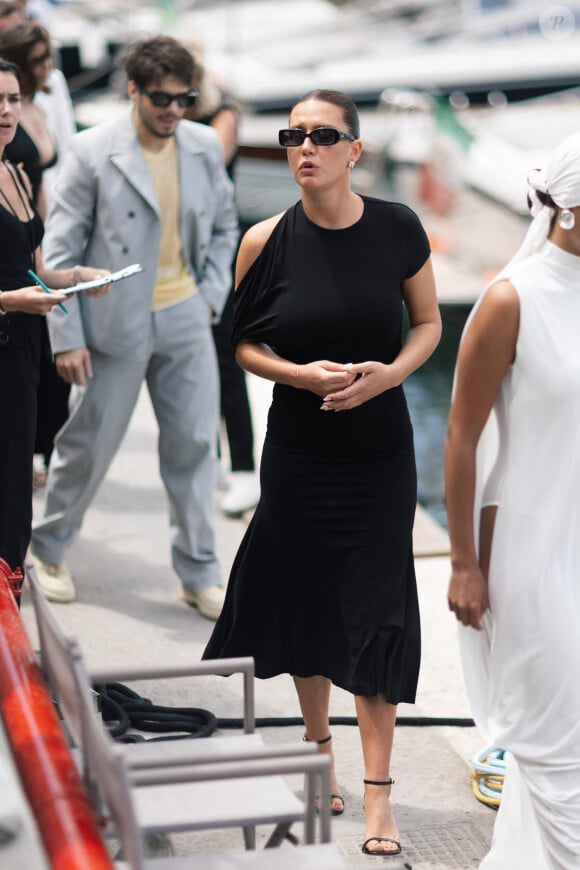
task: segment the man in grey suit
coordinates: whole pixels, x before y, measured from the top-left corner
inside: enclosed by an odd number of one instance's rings
[[[224,593],[220,566],[215,553],[213,496],[219,404],[218,376],[210,325],[225,303],[231,280],[231,265],[238,234],[232,187],[225,173],[219,139],[211,128],[181,119],[193,100],[194,61],[188,51],[171,37],[160,36],[130,44],[123,57],[132,107],[124,116],[74,136],[56,183],[43,249],[47,265],[63,268],[76,263],[97,262],[113,271],[138,261],[145,271],[116,285],[107,297],[95,301],[81,293],[67,301],[68,313],[54,319],[50,334],[58,372],[73,388],[71,417],[57,437],[49,471],[44,517],[35,522],[31,547],[44,593],[53,601],[72,601],[76,593],[64,561],[65,551],[79,533],[82,520],[126,432],[143,380],[147,385],[159,428],[159,464],[169,501],[173,566],[182,583],[184,600],[212,620],[220,614]]]

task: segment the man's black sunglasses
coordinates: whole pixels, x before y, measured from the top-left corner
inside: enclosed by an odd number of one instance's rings
[[[144,93],[150,100],[155,107],[160,108],[167,108],[175,101],[180,108],[187,108],[193,106],[198,95],[197,91],[193,89],[177,94],[172,94],[162,91],[150,91],[142,88],[140,93]]]
[[[341,140],[355,141],[356,137],[348,133],[343,132],[331,127],[319,127],[314,129],[309,133],[299,128],[284,129],[279,131],[278,138],[280,145],[284,147],[297,147],[302,145],[308,136],[314,145],[321,146],[328,146],[336,144]]]

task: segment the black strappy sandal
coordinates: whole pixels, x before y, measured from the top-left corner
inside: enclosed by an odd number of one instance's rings
[[[376,836],[367,839],[363,844],[361,849],[364,854],[388,858],[402,853],[401,843],[393,838]],[[394,844],[397,848],[390,851],[374,851],[367,848],[370,842],[386,842]],[[364,785],[389,786],[395,783],[395,779],[389,778],[388,780],[382,781],[378,781],[363,779]]]
[[[331,803],[330,810],[332,816],[338,816],[343,814],[345,809],[345,804],[343,796],[337,793],[333,793],[329,795],[330,805]],[[305,742],[314,742],[318,745],[322,745],[331,741],[332,735],[330,734],[326,737],[315,741],[311,741],[305,732],[302,739]],[[342,805],[340,809],[333,808],[332,804],[335,801],[340,801]],[[320,798],[316,797],[317,809],[318,810]]]

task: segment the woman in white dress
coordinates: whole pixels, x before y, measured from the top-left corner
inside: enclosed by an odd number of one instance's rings
[[[460,623],[466,685],[477,723],[488,743],[508,751],[508,766],[492,846],[481,867],[487,870],[573,870],[580,867],[580,134],[563,141],[544,171],[534,170],[529,177],[533,221],[522,247],[480,298],[467,324],[459,352],[446,449],[446,488],[452,567],[448,600]],[[495,446],[494,464],[490,463],[489,445]]]

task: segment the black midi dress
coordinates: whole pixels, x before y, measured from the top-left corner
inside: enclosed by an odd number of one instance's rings
[[[0,555],[13,569],[23,567],[26,551],[30,541],[32,517],[32,470],[37,414],[37,393],[44,353],[48,355],[49,343],[45,317],[21,312],[11,312],[0,318]],[[13,290],[32,285],[27,269],[35,269],[34,252],[42,240],[44,229],[39,215],[35,212],[29,221],[21,221],[0,202],[0,291]]]
[[[402,386],[392,388],[355,409],[338,413],[321,411],[322,399],[311,392],[275,384],[261,463],[261,498],[232,566],[224,607],[204,653],[204,658],[252,655],[259,678],[285,673],[303,677],[322,675],[351,693],[369,696],[382,692],[390,703],[414,702],[420,662],[420,625],[412,549],[412,530],[416,501],[416,476],[412,429]],[[330,231],[309,221],[300,202],[286,212],[237,290],[233,340],[247,339],[269,345],[281,357],[302,364],[325,359],[343,364],[374,360],[390,364],[400,352],[402,340],[402,282],[416,273],[429,257],[429,244],[417,216],[405,206],[365,197],[362,218],[349,228]]]

